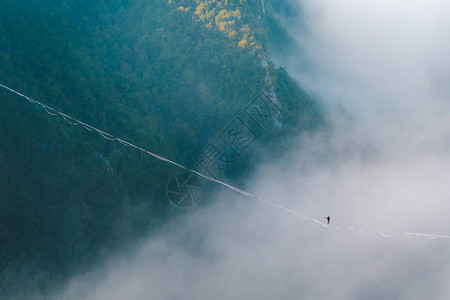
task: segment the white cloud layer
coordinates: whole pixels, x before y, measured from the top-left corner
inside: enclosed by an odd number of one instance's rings
[[[298,0],[302,13],[298,23],[290,25],[289,30],[301,46],[302,51],[294,56],[278,58],[302,84],[321,96],[328,106],[333,129],[331,135],[310,138],[274,164],[262,165],[246,187],[264,198],[324,221],[324,216],[330,214],[332,227],[326,228],[253,200],[224,191],[213,205],[191,212],[170,223],[164,232],[143,242],[136,250],[111,257],[106,265],[75,278],[55,299],[85,299],[98,300],[131,299],[347,299],[447,299],[449,294],[450,266],[450,239],[409,238],[401,234],[407,232],[450,234],[447,215],[450,210],[450,158],[449,47],[450,20],[446,14],[450,8],[447,1],[414,1]],[[364,232],[334,229],[347,227],[363,228]],[[341,116],[335,106],[341,106],[350,118]],[[388,234],[391,238],[382,237],[371,229]]]

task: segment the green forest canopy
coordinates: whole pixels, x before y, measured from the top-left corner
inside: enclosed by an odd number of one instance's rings
[[[3,1],[0,13],[0,82],[101,129],[195,169],[195,158],[237,116],[267,87],[267,71],[283,115],[283,127],[267,129],[257,145],[268,147],[269,151],[281,151],[282,147],[270,147],[304,131],[313,130],[323,122],[317,105],[290,77],[285,70],[269,63],[266,69],[261,62],[268,55],[271,33],[283,31],[272,14],[261,15],[260,1],[245,0],[215,1],[184,0],[154,1],[137,0],[91,1]],[[0,153],[0,269],[2,273],[2,290],[15,293],[15,283],[21,275],[47,272],[47,276],[32,279],[23,283],[43,289],[60,282],[72,272],[78,271],[96,260],[101,249],[114,247],[153,229],[167,218],[170,206],[165,196],[165,184],[178,170],[122,146],[107,141],[78,127],[70,126],[61,119],[51,117],[39,108],[2,89],[0,93],[1,102]],[[236,168],[225,175],[229,181],[236,181],[259,159],[250,148]]]

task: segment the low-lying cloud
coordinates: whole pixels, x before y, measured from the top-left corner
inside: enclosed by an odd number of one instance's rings
[[[444,13],[450,8],[446,1],[348,1],[300,0],[295,3],[303,9],[296,24],[290,24],[288,29],[303,50],[294,57],[278,57],[279,63],[288,65],[288,70],[303,85],[321,96],[328,109],[331,126],[330,132],[312,137],[299,137],[300,145],[275,163],[262,165],[249,180],[246,189],[264,198],[322,221],[329,213],[332,227],[325,227],[252,199],[229,192],[219,194],[214,204],[199,208],[173,221],[159,234],[141,242],[137,249],[111,257],[105,265],[93,269],[91,273],[77,276],[53,299],[131,299],[448,299],[450,274],[449,251],[450,240],[407,237],[404,232],[450,234],[446,213],[450,210],[448,181],[450,173],[450,113],[448,80],[449,70],[449,20]],[[358,228],[365,231],[337,230],[335,228]],[[384,233],[391,238],[380,235],[377,231]]]

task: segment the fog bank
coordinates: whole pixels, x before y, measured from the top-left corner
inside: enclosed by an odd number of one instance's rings
[[[162,232],[143,241],[135,250],[110,257],[105,265],[73,279],[54,299],[340,299],[447,299],[449,293],[450,265],[448,261],[450,240],[406,237],[405,232],[431,233],[449,235],[450,227],[446,221],[446,213],[450,210],[448,180],[450,176],[450,111],[448,82],[450,67],[448,58],[450,21],[445,14],[450,7],[446,1],[343,1],[306,0],[294,2],[302,10],[294,23],[287,24],[290,33],[301,47],[295,55],[275,57],[302,85],[319,95],[326,107],[331,126],[330,131],[311,137],[298,137],[299,144],[274,163],[261,165],[249,178],[245,189],[264,198],[322,221],[327,214],[331,216],[331,228],[302,219],[251,198],[228,192],[218,194],[213,205],[191,211],[169,223]],[[361,228],[365,231],[335,230],[337,228]],[[386,233],[390,238],[384,237],[372,230]]]

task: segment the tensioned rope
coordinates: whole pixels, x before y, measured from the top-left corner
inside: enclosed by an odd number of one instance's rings
[[[298,218],[311,221],[321,225],[327,228],[338,230],[343,230],[361,232],[374,232],[386,238],[392,238],[392,236],[373,229],[368,230],[364,229],[358,229],[351,227],[335,227],[303,214],[273,202],[269,201],[258,196],[211,177],[203,174],[195,170],[186,167],[178,163],[133,144],[129,142],[114,136],[93,126],[83,122],[77,119],[25,95],[11,88],[0,83],[0,87],[1,87],[27,100],[31,103],[41,106],[45,111],[48,114],[55,117],[60,116],[69,124],[73,126],[81,125],[85,129],[88,131],[96,131],[102,138],[112,141],[116,141],[125,146],[134,148],[147,154],[159,160],[169,163],[189,172],[193,173],[209,181],[220,184],[238,193],[248,197],[253,198],[261,202],[289,213]],[[417,233],[406,232],[402,235],[406,237],[422,237],[430,239],[436,239],[441,238],[446,239],[450,239],[450,236],[444,235]]]

